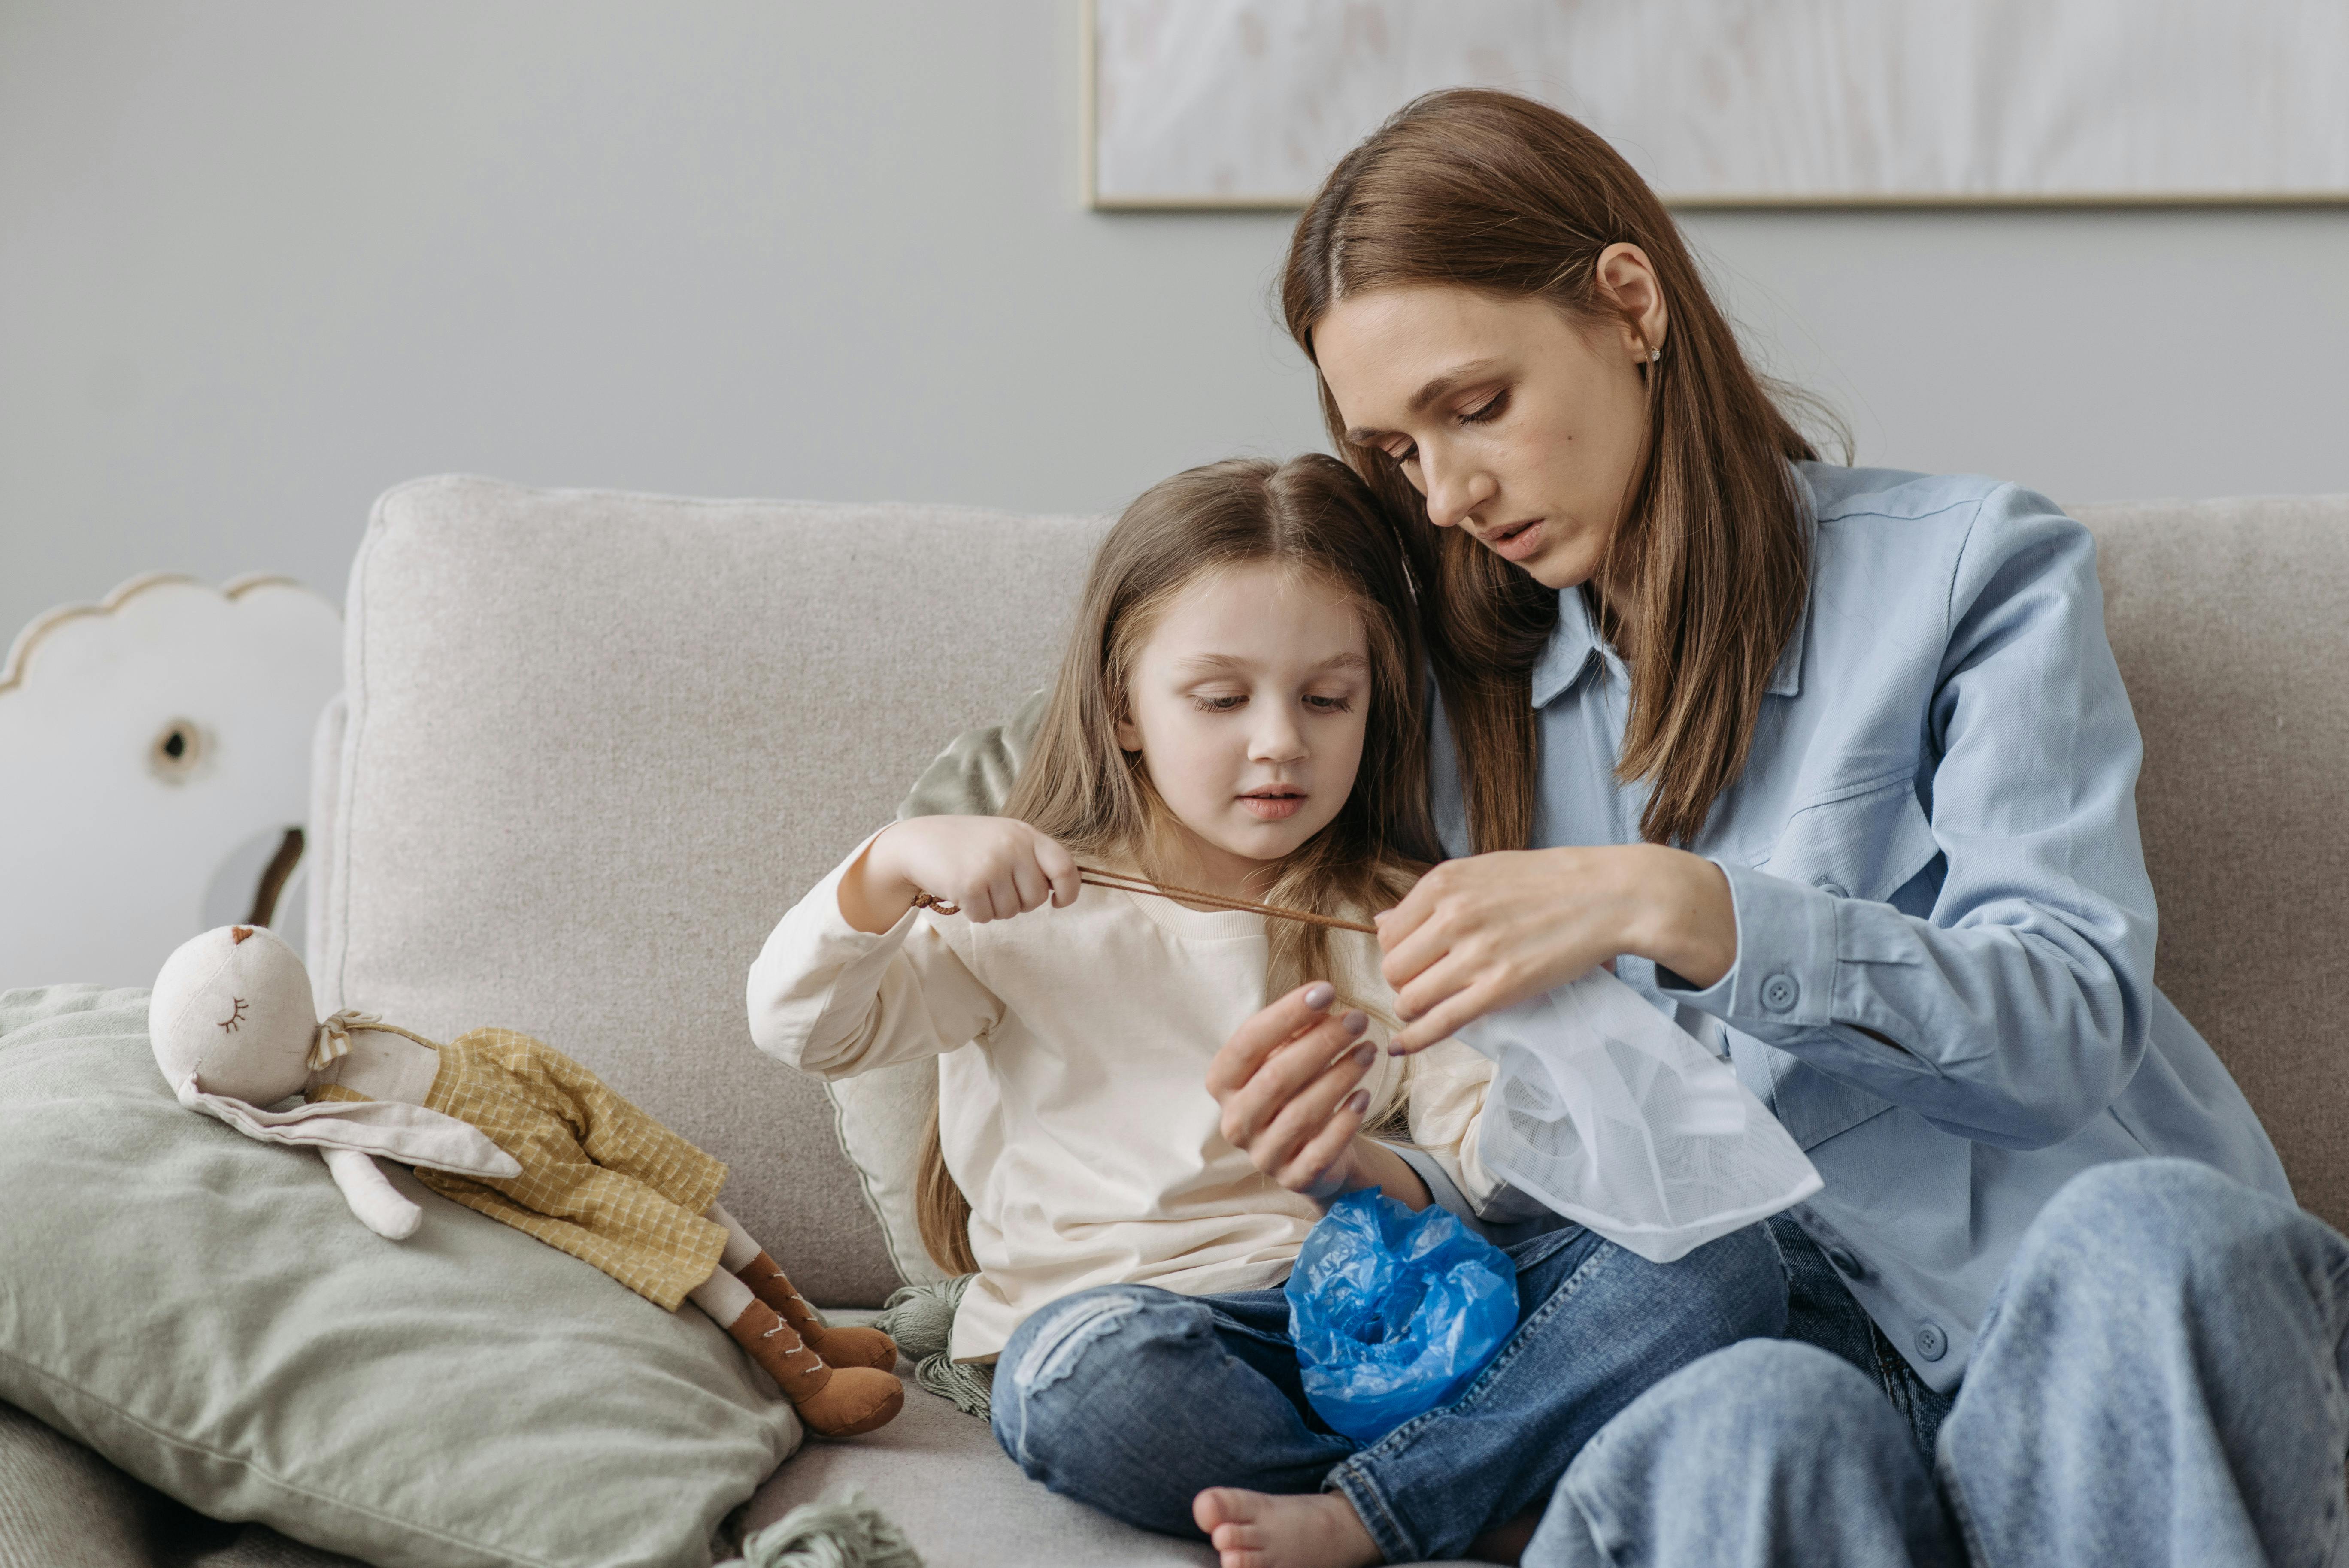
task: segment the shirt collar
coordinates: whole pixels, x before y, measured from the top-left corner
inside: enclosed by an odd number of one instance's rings
[[[1599,655],[1599,640],[1581,588],[1573,585],[1558,592],[1559,614],[1552,634],[1530,671],[1531,705],[1538,710],[1571,688]]]
[[[1606,659],[1609,655],[1599,636],[1583,593],[1578,585],[1558,592],[1559,614],[1554,630],[1530,672],[1531,706],[1540,709],[1573,687],[1592,664]],[[1806,594],[1789,640],[1781,654],[1765,691],[1767,695],[1789,697],[1798,696],[1810,604]]]
[[[1765,689],[1767,695],[1792,697],[1799,696],[1801,689],[1801,676],[1810,605],[1807,593],[1798,610],[1797,620],[1779,657],[1771,680]]]

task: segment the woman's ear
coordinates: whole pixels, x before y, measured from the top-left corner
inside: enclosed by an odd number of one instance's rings
[[[1131,754],[1139,754],[1143,748],[1141,734],[1139,728],[1129,717],[1120,716],[1113,727],[1113,732],[1118,745],[1122,751]]]
[[[1663,346],[1668,330],[1668,312],[1660,283],[1651,264],[1640,246],[1619,242],[1603,250],[1594,270],[1599,291],[1618,308],[1623,318],[1622,338],[1625,350],[1636,360],[1644,361]]]

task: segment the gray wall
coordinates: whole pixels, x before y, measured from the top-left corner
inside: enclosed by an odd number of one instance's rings
[[[938,499],[1030,509],[1106,510],[1173,469],[1238,449],[1288,451],[1317,440],[1309,377],[1273,323],[1267,294],[1288,221],[1281,215],[1094,215],[1076,204],[1074,1],[631,5],[514,0],[317,5],[303,0],[0,0],[0,638],[50,603],[93,596],[140,570],[289,571],[336,594],[371,496],[414,473],[465,469],[536,483],[809,497]],[[1763,358],[1841,406],[1868,462],[1997,472],[2070,499],[2349,490],[2349,211],[2328,211],[1692,214],[1688,222]]]

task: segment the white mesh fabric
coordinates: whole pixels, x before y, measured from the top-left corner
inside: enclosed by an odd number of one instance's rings
[[[1558,1212],[1652,1262],[1671,1262],[1706,1242],[1788,1207],[1820,1189],[1818,1172],[1767,1109],[1738,1081],[1733,1070],[1609,973],[1599,969],[1576,983],[1478,1020],[1457,1037],[1495,1063],[1495,1100],[1484,1118],[1477,1150],[1486,1169]]]

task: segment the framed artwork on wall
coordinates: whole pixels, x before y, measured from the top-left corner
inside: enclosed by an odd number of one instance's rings
[[[2349,0],[1086,0],[1084,170],[1088,202],[1100,209],[1299,207],[1342,152],[1416,94],[1451,85],[1502,87],[1556,105],[1609,138],[1671,203],[1692,205],[2349,203]]]

